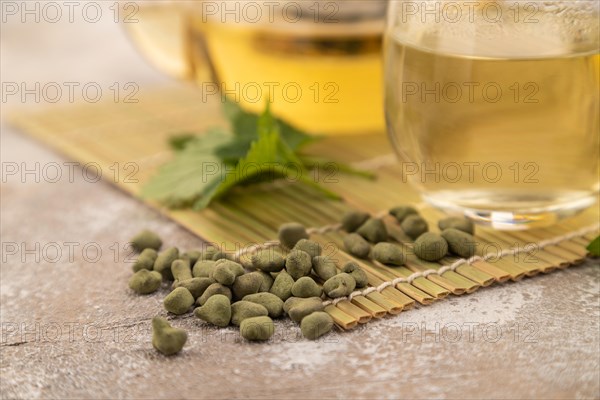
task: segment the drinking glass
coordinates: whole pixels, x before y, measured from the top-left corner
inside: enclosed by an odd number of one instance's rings
[[[501,229],[521,229],[552,224],[560,218],[573,215],[598,201],[599,183],[599,117],[600,107],[599,2],[595,0],[543,1],[410,1],[394,0],[389,4],[384,46],[385,60],[385,112],[389,137],[401,161],[403,177],[417,188],[425,201],[447,212],[461,214],[481,223]]]

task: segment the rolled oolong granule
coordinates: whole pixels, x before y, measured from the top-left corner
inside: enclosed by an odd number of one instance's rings
[[[354,256],[363,259],[367,259],[371,250],[371,246],[363,237],[356,233],[350,233],[344,237],[343,242],[345,250],[350,254]]]
[[[162,275],[155,271],[150,271],[146,269],[142,269],[134,274],[130,279],[128,283],[129,287],[134,291],[139,294],[149,294],[154,292],[160,288],[162,280]]]
[[[448,243],[441,235],[431,232],[426,232],[418,237],[414,243],[413,249],[416,256],[423,260],[432,262],[437,261],[445,257],[448,252]]]
[[[216,262],[211,260],[200,260],[195,263],[193,267],[192,272],[193,277],[210,277],[211,274],[216,265]]]
[[[368,279],[367,275],[363,269],[356,263],[352,261],[350,261],[342,267],[342,272],[348,273],[355,279],[357,288],[362,288],[368,286]]]
[[[324,335],[332,330],[333,326],[333,320],[331,316],[327,313],[322,311],[318,311],[310,314],[302,319],[301,324],[301,331],[304,337],[311,340],[315,340]]]
[[[323,286],[323,289],[327,296],[331,298],[335,298],[347,296],[355,290],[356,286],[356,282],[350,274],[346,273],[341,273],[326,281]]]
[[[244,319],[240,325],[240,332],[241,336],[247,340],[254,341],[264,341],[269,339],[273,336],[274,332],[274,324],[271,318],[267,316],[259,316]]]
[[[283,256],[273,249],[263,249],[259,251],[252,255],[251,260],[252,264],[255,268],[268,273],[273,272],[278,272],[282,270],[285,266],[285,260]]]
[[[255,272],[251,272],[240,276],[236,278],[232,286],[232,291],[235,299],[239,299],[240,300],[247,295],[257,293],[263,283],[263,279],[259,273]]]
[[[375,218],[369,218],[364,224],[360,226],[356,232],[361,236],[367,240],[372,243],[377,243],[385,241],[388,239],[388,233],[384,223],[381,219]]]
[[[181,260],[185,260],[189,261],[190,265],[193,266],[198,260],[202,258],[202,251],[200,250],[189,250],[180,255]]]
[[[317,284],[311,277],[306,276],[300,278],[293,284],[292,289],[292,295],[296,297],[305,298],[316,297],[320,297],[323,291],[322,287]]]
[[[356,257],[365,259],[369,257],[369,253],[371,252],[371,244],[368,242],[361,236],[357,233],[350,233],[344,237],[344,247],[346,251]]]
[[[438,224],[440,231],[444,231],[446,229],[453,228],[467,233],[473,235],[475,228],[473,222],[466,218],[462,217],[449,217],[439,221]]]
[[[293,222],[291,223],[287,223],[280,226],[278,234],[279,241],[283,247],[289,249],[293,249],[296,244],[302,239],[308,239],[309,237],[305,227],[298,223]]]
[[[259,292],[269,292],[274,282],[274,278],[272,277],[270,273],[265,272],[261,271],[255,271],[256,275],[257,274],[261,277],[262,281],[261,285],[259,289]]]
[[[402,248],[398,245],[385,242],[374,245],[372,254],[374,259],[379,262],[386,265],[396,266],[400,266],[404,265],[406,258]]]
[[[214,268],[211,272],[211,278],[220,283],[224,285],[229,286],[233,284],[237,277],[243,275],[245,272],[244,268],[238,263],[223,259],[216,263]]]
[[[403,222],[404,219],[410,215],[418,215],[418,211],[414,208],[410,206],[398,206],[400,207],[396,207],[389,210],[389,214],[395,217],[395,218],[398,222],[399,223]]]
[[[313,269],[315,274],[321,279],[325,281],[334,276],[338,273],[338,268],[337,270],[336,264],[332,259],[326,256],[317,256],[312,259]]]
[[[189,260],[185,259],[176,259],[171,265],[171,272],[173,276],[175,281],[182,280],[187,280],[193,278]]]
[[[323,301],[317,297],[312,298],[300,299],[294,302],[288,312],[289,317],[295,322],[301,322],[303,318],[312,313],[316,311],[323,311],[324,309]]]
[[[295,297],[290,297],[285,301],[283,305],[283,309],[286,314],[289,314],[290,309],[296,305],[301,303],[304,299],[303,298]]]
[[[133,271],[137,272],[142,269],[153,270],[154,265],[155,261],[158,256],[158,254],[156,250],[149,248],[145,248],[141,253],[136,261],[132,267]]]
[[[291,289],[294,283],[294,279],[285,271],[280,271],[282,272],[278,273],[269,291],[271,293],[279,297],[282,301],[286,301],[290,297],[292,296]]]
[[[268,316],[268,310],[263,306],[259,304],[247,301],[242,300],[236,302],[231,305],[232,310],[232,314],[231,323],[234,325],[239,326],[244,319],[249,318],[261,316]]]
[[[211,260],[215,261],[222,260],[228,260],[230,259],[230,255],[225,252],[219,251],[215,253],[214,253],[211,259]]]
[[[476,251],[476,242],[475,237],[467,233],[453,228],[449,228],[441,232],[442,237],[447,241],[449,249],[451,252],[463,258],[469,258],[475,255]]]
[[[194,315],[199,318],[207,322],[220,327],[225,327],[229,325],[232,314],[230,299],[224,295],[217,294],[210,297],[203,306],[199,307],[194,310]]]
[[[224,295],[231,300],[233,296],[230,288],[219,283],[212,283],[196,301],[196,305],[200,305],[200,306],[204,305],[209,298],[215,295]]]
[[[194,303],[194,298],[188,289],[183,287],[179,287],[175,289],[164,298],[163,303],[166,310],[174,314],[179,315],[186,313]]]
[[[172,287],[173,290],[178,287],[184,287],[189,290],[193,297],[197,299],[202,296],[209,286],[216,283],[213,279],[204,277],[199,279],[198,277],[180,281],[178,280],[173,282]]]
[[[418,215],[409,215],[404,219],[400,225],[405,234],[409,237],[414,240],[422,234],[428,231],[428,225],[426,221],[422,217]]]
[[[276,318],[280,317],[283,313],[283,306],[284,302],[277,296],[271,293],[265,292],[261,292],[259,293],[251,294],[244,297],[243,300],[262,305],[267,309],[268,315],[272,318]]]
[[[341,223],[342,229],[349,233],[355,232],[358,228],[364,224],[370,217],[369,213],[358,211],[349,211],[343,215]]]
[[[152,344],[154,348],[166,356],[178,353],[184,346],[187,340],[187,333],[181,329],[172,327],[167,320],[161,317],[154,317],[152,321]]]
[[[302,239],[298,241],[294,247],[295,250],[300,250],[305,252],[309,254],[312,260],[315,257],[320,256],[322,252],[322,249],[319,243],[306,239]]]
[[[290,276],[295,280],[296,280],[304,276],[308,276],[310,274],[312,267],[312,260],[309,254],[303,251],[299,250],[291,250],[286,259],[285,269]]]
[[[131,246],[137,251],[140,252],[148,248],[152,249],[157,250],[161,247],[162,241],[160,237],[155,233],[149,230],[143,230],[135,235],[130,241]]]
[[[158,256],[155,262],[153,267],[155,271],[160,272],[165,280],[173,280],[173,276],[171,270],[171,265],[174,261],[178,259],[179,255],[179,250],[175,247],[171,247],[158,254]]]

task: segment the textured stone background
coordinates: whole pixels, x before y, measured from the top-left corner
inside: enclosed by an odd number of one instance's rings
[[[174,320],[174,325],[188,329],[189,340],[180,356],[167,358],[156,353],[150,345],[150,318],[156,314],[166,315],[160,304],[167,290],[144,298],[132,295],[126,287],[130,271],[123,245],[132,234],[145,226],[158,231],[170,244],[188,248],[200,245],[200,240],[107,184],[86,182],[77,169],[74,182],[38,183],[29,175],[24,184],[18,176],[3,177],[1,189],[1,213],[2,261],[0,273],[0,315],[2,326],[0,349],[0,391],[3,398],[393,398],[600,398],[600,271],[597,260],[569,270],[482,290],[472,295],[450,298],[431,306],[370,323],[351,332],[337,332],[315,343],[300,339],[298,326],[288,322],[277,322],[277,335],[268,345],[243,342],[235,329],[215,330],[188,316]],[[96,24],[22,24],[14,19],[1,26],[2,82],[95,81],[108,87],[112,82],[163,83],[166,79],[144,64],[109,17]],[[1,136],[2,162],[25,162],[27,166],[65,160],[7,126],[3,118]],[[18,98],[2,104],[2,114],[22,105]],[[19,253],[10,255],[5,245],[16,243]],[[38,254],[23,254],[22,249],[34,249],[38,242]]]

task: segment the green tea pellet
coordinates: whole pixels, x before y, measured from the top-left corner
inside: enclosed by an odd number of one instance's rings
[[[153,267],[155,271],[160,272],[165,280],[173,280],[173,276],[171,270],[171,266],[174,261],[179,258],[179,250],[175,247],[171,247],[158,254],[158,256],[155,262]]]
[[[142,269],[153,270],[154,264],[158,254],[156,250],[149,248],[145,248],[141,253],[136,261],[132,267],[133,271],[137,272]]]
[[[350,233],[354,232],[370,218],[370,216],[368,213],[359,211],[349,211],[343,215],[341,223],[343,228],[346,232]]]
[[[305,227],[298,223],[286,223],[279,227],[278,237],[280,242],[283,247],[289,249],[293,249],[297,242],[303,239],[308,239],[309,237]]]
[[[193,278],[181,281],[178,280],[173,282],[172,289],[179,287],[184,287],[189,290],[192,295],[194,299],[198,299],[206,290],[212,284],[216,283],[213,279],[209,278]]]
[[[310,255],[311,259],[321,255],[322,249],[319,243],[306,239],[302,239],[298,241],[294,247],[295,250],[300,250],[305,252]]]
[[[288,255],[286,259],[285,269],[292,278],[296,280],[302,277],[310,274],[312,267],[312,262],[311,258],[309,254],[303,251],[299,250],[292,250]]]
[[[245,271],[241,265],[232,261],[225,260],[216,263],[216,265],[212,271],[211,276],[215,281],[224,285],[229,286],[233,284],[237,277],[243,275]]]
[[[240,276],[246,273],[245,269],[244,268],[240,263],[227,259],[218,259],[220,260],[216,260],[216,266],[223,264],[227,265],[234,273],[237,276],[235,277]]]
[[[372,243],[377,243],[385,241],[388,237],[388,233],[386,227],[381,219],[373,218],[369,218],[364,224],[360,226],[356,232],[361,236],[367,240]]]
[[[175,280],[186,280],[192,278],[192,272],[190,266],[189,260],[178,259],[174,261],[171,265],[171,272]]]
[[[294,279],[285,271],[281,271],[275,278],[273,284],[270,289],[269,292],[277,296],[283,301],[287,300],[291,295],[291,289],[294,283]]]
[[[371,246],[363,237],[356,233],[352,233],[345,236],[343,240],[344,247],[347,252],[352,255],[356,257],[364,259],[368,258],[371,248]]]
[[[212,255],[212,259],[213,261],[224,260],[229,260],[230,256],[227,253],[219,251],[219,252],[214,253],[213,257]]]
[[[407,236],[414,240],[422,234],[428,231],[428,224],[423,218],[418,215],[409,215],[404,219],[400,225],[404,232]]]
[[[331,298],[335,298],[347,296],[355,290],[356,286],[356,282],[350,274],[346,273],[341,273],[326,281],[323,286],[323,289],[327,296]]]
[[[331,331],[333,327],[333,319],[327,312],[318,311],[314,312],[302,319],[301,324],[301,331],[304,337],[311,340],[315,340],[318,338]]]
[[[433,262],[441,259],[448,253],[448,243],[441,235],[431,232],[427,232],[418,237],[414,243],[413,249],[416,256],[424,260]]]
[[[332,277],[336,275],[338,271],[335,262],[326,256],[318,256],[314,257],[312,261],[315,274],[324,281],[325,281]]]
[[[152,344],[155,349],[165,355],[172,355],[180,351],[187,341],[187,333],[181,329],[171,327],[171,326],[166,319],[159,317],[154,317],[152,321]]]
[[[209,298],[203,306],[199,307],[194,310],[194,315],[199,318],[207,322],[220,327],[225,327],[229,325],[232,314],[230,299],[223,295],[218,294]]]
[[[450,217],[441,220],[438,222],[438,226],[441,232],[446,229],[453,228],[465,232],[469,234],[474,234],[474,226],[473,222],[466,218],[462,217]]]
[[[257,272],[252,272],[240,276],[236,278],[232,286],[232,291],[235,299],[241,299],[247,295],[257,293],[263,283],[263,278]]]
[[[270,273],[265,272],[261,271],[255,271],[256,274],[260,275],[262,281],[261,285],[259,289],[259,292],[269,292],[269,291],[272,286],[274,282],[274,278],[272,277]]]
[[[453,253],[463,258],[469,258],[475,255],[476,249],[476,243],[475,238],[471,235],[467,233],[453,228],[450,228],[445,230],[441,233],[442,237],[447,241],[449,250]]]
[[[280,298],[273,294],[266,292],[261,293],[257,293],[248,295],[243,298],[243,300],[262,305],[268,310],[268,315],[272,318],[276,318],[280,317],[283,313],[283,306],[284,302]]]
[[[356,288],[362,288],[368,286],[368,279],[367,275],[361,267],[356,263],[351,261],[346,264],[342,269],[342,271],[351,275],[354,279],[356,283]]]
[[[189,250],[180,255],[180,258],[184,260],[188,260],[191,266],[193,266],[202,256],[202,252],[199,250]]]
[[[291,308],[289,308],[288,314],[290,318],[295,322],[301,322],[303,318],[309,315],[314,312],[319,311],[323,311],[324,309],[323,301],[317,297],[301,299],[293,304]]]
[[[232,293],[230,288],[221,284],[217,283],[213,283],[207,288],[201,296],[197,299],[196,304],[201,306],[204,305],[209,298],[215,295],[224,295],[231,300],[232,298]]]
[[[135,235],[130,241],[131,245],[136,251],[140,252],[148,248],[152,249],[157,250],[161,247],[162,241],[159,236],[155,233],[151,231],[147,230],[143,230]]]
[[[382,242],[374,246],[372,254],[374,259],[379,262],[383,264],[388,265],[399,266],[404,265],[406,257],[403,251],[403,248],[395,244]]]
[[[416,209],[410,206],[400,206],[398,207],[392,208],[389,212],[390,215],[394,216],[396,220],[400,223],[407,217],[410,215],[418,215],[418,213]]]
[[[194,298],[188,289],[182,287],[178,287],[165,297],[163,303],[166,310],[174,314],[179,315],[186,313],[194,303]]]
[[[285,261],[284,257],[273,249],[264,249],[259,251],[252,255],[251,259],[252,263],[255,268],[265,272],[278,272],[282,270],[285,265]]]
[[[295,297],[290,297],[284,302],[283,307],[283,309],[286,314],[289,314],[290,309],[296,305],[301,303],[304,299],[303,298]]]
[[[244,319],[253,317],[264,316],[268,316],[268,310],[263,306],[259,304],[248,301],[241,300],[236,302],[231,305],[232,312],[231,323],[237,326],[239,326]]]
[[[195,263],[192,271],[193,277],[210,277],[211,274],[216,265],[216,262],[211,260],[200,260]]]
[[[159,289],[162,281],[162,275],[155,271],[150,271],[146,269],[142,269],[134,274],[129,281],[129,287],[137,293],[140,294],[149,294],[154,292]]]
[[[296,297],[305,298],[316,297],[320,297],[322,294],[322,288],[311,278],[306,276],[300,278],[293,284],[292,289],[292,295]]]
[[[274,324],[272,320],[267,316],[260,316],[258,317],[246,318],[241,322],[240,327],[240,332],[241,336],[247,340],[254,341],[262,341],[267,340],[273,336],[274,332]]]

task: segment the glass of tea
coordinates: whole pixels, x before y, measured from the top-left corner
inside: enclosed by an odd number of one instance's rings
[[[247,0],[215,1],[152,1],[136,2],[135,23],[123,24],[139,49],[161,69],[174,76],[194,81],[207,101],[225,96],[237,102],[248,111],[261,112],[268,98],[274,113],[302,129],[322,134],[382,132],[386,129],[381,98],[383,91],[381,45],[385,22],[386,0],[373,0],[251,1]]]
[[[401,161],[403,177],[417,188],[428,203],[447,212],[462,214],[482,223],[501,229],[523,229],[551,224],[560,218],[572,215],[596,203],[599,194],[600,108],[599,2],[595,0],[543,1],[508,0],[504,1],[397,1],[390,1],[384,42],[385,62],[385,110],[388,133]]]

